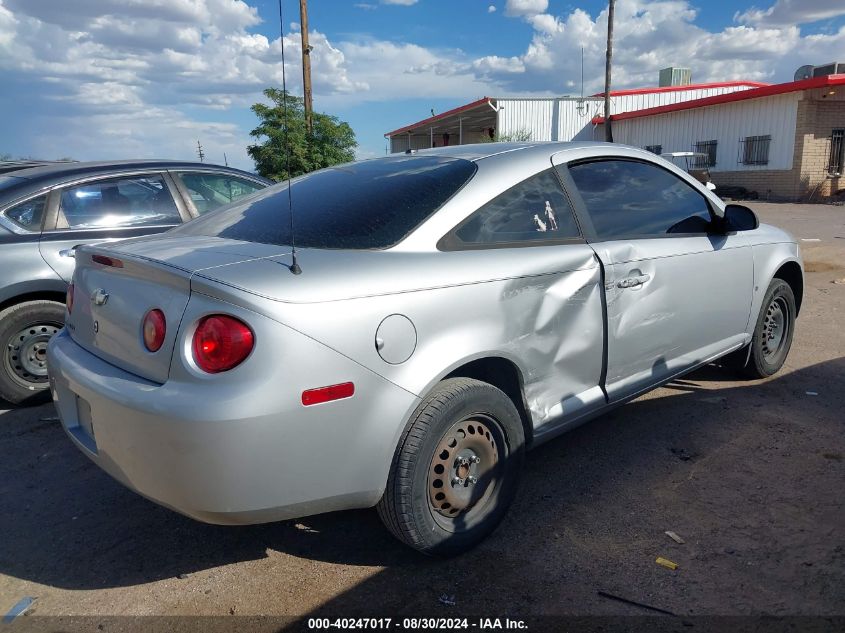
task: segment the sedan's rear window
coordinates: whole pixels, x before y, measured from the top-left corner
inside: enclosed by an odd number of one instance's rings
[[[399,242],[438,209],[472,177],[476,169],[475,164],[467,160],[438,156],[400,156],[356,162],[321,170],[293,180],[290,190],[296,246],[311,248],[340,249],[373,249],[386,248]],[[248,198],[214,211],[171,231],[184,235],[209,235],[238,240],[279,245],[291,245],[289,206],[287,183],[280,183]]]

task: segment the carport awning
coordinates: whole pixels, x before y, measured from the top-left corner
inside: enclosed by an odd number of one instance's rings
[[[440,134],[447,133],[456,135],[460,132],[476,131],[496,127],[496,115],[494,99],[486,96],[476,101],[428,118],[385,134],[386,139],[403,134],[417,135]]]

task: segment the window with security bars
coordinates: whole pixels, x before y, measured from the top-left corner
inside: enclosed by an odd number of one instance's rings
[[[662,153],[662,145],[647,145],[644,149],[649,152],[659,155]]]
[[[763,136],[749,136],[740,141],[740,163],[747,165],[766,165],[769,161],[769,151],[771,140],[771,135]]]
[[[708,141],[697,142],[693,144],[693,151],[697,154],[704,154],[704,156],[694,156],[692,166],[694,168],[701,169],[716,166],[717,144],[717,140],[710,140]]]
[[[834,129],[831,136],[830,153],[828,169],[828,173],[832,175],[841,175],[843,171],[843,162],[845,162],[845,129]]]

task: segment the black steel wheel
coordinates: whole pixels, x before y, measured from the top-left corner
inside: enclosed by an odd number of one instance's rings
[[[781,369],[789,353],[793,338],[796,315],[796,308],[794,294],[788,283],[778,278],[772,280],[763,299],[750,346],[750,354],[746,349],[747,361],[742,370],[750,378],[764,378],[772,375]]]
[[[454,555],[473,547],[495,529],[505,514],[516,493],[523,462],[524,432],[519,414],[509,397],[492,385],[472,379],[455,378],[442,381],[417,409],[397,448],[385,492],[378,506],[379,513],[384,523],[397,538],[424,553],[436,555]]]
[[[65,307],[60,303],[46,300],[24,302],[10,307],[0,313],[0,344],[2,344],[2,363],[0,363],[0,397],[13,404],[20,404],[40,401],[47,398],[49,385],[46,352],[50,338],[63,327]]]

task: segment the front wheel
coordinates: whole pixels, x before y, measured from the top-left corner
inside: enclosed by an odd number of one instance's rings
[[[755,327],[749,353],[746,347],[743,351],[747,354],[747,361],[742,369],[743,373],[750,378],[767,378],[781,369],[789,353],[793,338],[796,315],[796,308],[794,294],[789,284],[775,277],[770,284],[764,297]]]
[[[21,404],[39,401],[47,398],[49,384],[47,370],[46,352],[49,339],[63,327],[65,309],[63,304],[47,300],[24,301],[0,312],[0,340],[2,359],[0,366],[0,397],[13,404]]]
[[[394,457],[385,492],[378,506],[379,515],[387,527],[398,539],[424,553],[436,555],[454,555],[473,547],[494,530],[504,516],[516,493],[524,456],[524,433],[519,414],[509,397],[492,385],[472,379],[456,378],[442,381],[417,409],[401,440]]]

